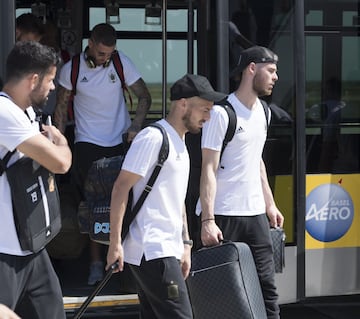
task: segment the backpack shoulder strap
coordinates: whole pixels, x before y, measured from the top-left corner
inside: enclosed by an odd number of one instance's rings
[[[123,66],[119,55],[117,51],[113,53],[112,58],[113,64],[114,62],[115,69],[120,79],[122,88],[126,87],[124,74],[123,70]]]
[[[166,160],[169,154],[169,143],[167,133],[164,127],[161,125],[157,123],[153,123],[149,125],[149,126],[158,128],[161,132],[163,137],[163,141],[159,152],[158,161],[158,165],[163,165],[163,164]]]
[[[123,65],[120,58],[119,53],[116,51],[115,51],[112,56],[112,60],[116,71],[119,77],[121,82],[121,86],[123,90],[125,102],[126,100],[125,96],[125,92],[128,94],[130,102],[131,110],[133,105],[131,96],[129,91],[125,82],[125,78],[123,69]]]
[[[269,125],[269,107],[266,101],[265,101],[261,99],[260,100],[260,101],[263,107],[265,115],[266,121],[266,127],[268,131]]]
[[[157,178],[164,163],[168,157],[169,151],[169,143],[167,134],[165,129],[159,123],[153,123],[148,126],[155,127],[161,131],[163,138],[162,144],[159,153],[158,157],[158,161],[144,189],[139,198],[135,204],[132,210],[127,212],[124,217],[123,227],[121,236],[123,241],[124,240],[128,232],[130,225],[136,216],[136,215],[142,206],[146,198],[150,192]]]
[[[11,157],[16,151],[16,149],[13,151],[8,151],[2,160],[1,158],[0,161],[0,175],[1,177],[6,170],[7,168],[7,165]]]
[[[71,63],[71,78],[72,90],[72,94],[74,95],[76,94],[76,90],[78,78],[79,73],[80,59],[80,54],[77,54],[72,58]]]
[[[224,138],[222,147],[220,155],[220,159],[221,158],[226,146],[232,139],[235,133],[236,127],[237,122],[236,113],[233,107],[226,97],[225,99],[221,101],[216,105],[219,105],[223,107],[227,113],[229,118],[229,122],[227,130]]]

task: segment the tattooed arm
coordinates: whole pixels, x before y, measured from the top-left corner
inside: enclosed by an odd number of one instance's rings
[[[66,126],[67,118],[68,103],[71,94],[71,90],[68,90],[61,86],[58,86],[57,90],[56,109],[55,107],[54,118],[54,122],[55,122],[58,129],[64,134]]]
[[[129,129],[128,128],[129,136],[129,141],[131,141],[134,137],[141,129],[147,113],[150,108],[151,104],[151,96],[145,83],[141,77],[140,79],[130,86],[131,91],[133,92],[138,99],[138,103],[135,116]]]

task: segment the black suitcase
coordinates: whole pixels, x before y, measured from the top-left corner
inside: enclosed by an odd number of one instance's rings
[[[195,319],[266,319],[267,317],[262,293],[255,265],[252,254],[248,245],[244,243],[236,242],[226,242],[219,245],[201,249],[193,253],[192,258],[192,266],[187,282],[191,302]]]

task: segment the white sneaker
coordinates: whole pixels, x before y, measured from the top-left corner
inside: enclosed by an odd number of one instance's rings
[[[90,266],[88,281],[88,285],[94,285],[102,280],[104,275],[104,263],[100,261],[96,261],[91,263]]]

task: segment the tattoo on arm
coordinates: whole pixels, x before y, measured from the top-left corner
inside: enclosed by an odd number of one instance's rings
[[[67,119],[67,114],[69,99],[71,95],[71,91],[64,88],[65,87],[59,86],[57,90],[56,106],[54,114],[54,121],[61,132],[64,133],[66,125]]]
[[[145,83],[141,77],[140,79],[130,86],[131,91],[133,92],[138,99],[138,104],[137,106],[135,118],[134,118],[132,123],[131,128],[132,129],[138,132],[141,128],[142,126],[148,111],[150,109],[151,103],[151,96]]]
[[[186,211],[187,210],[183,209],[183,219],[182,236],[183,240],[189,240],[188,226],[187,221],[187,216]]]

